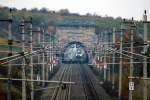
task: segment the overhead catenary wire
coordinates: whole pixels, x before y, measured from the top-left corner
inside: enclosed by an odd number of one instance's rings
[[[122,53],[118,52],[121,50],[117,50],[112,48],[105,48],[106,51],[111,51],[115,52],[119,54],[121,54],[125,56],[130,59],[131,58],[136,60],[140,58],[130,57],[132,56],[128,55],[123,53],[124,52],[133,54],[137,56],[150,58],[150,57],[145,56],[141,54],[133,53],[132,53],[128,51],[123,50],[123,52]]]
[[[20,53],[9,57],[5,57],[0,59],[0,64],[5,64],[12,61],[19,59],[25,56],[27,56],[34,55],[39,53],[39,54],[45,51],[46,50],[49,50],[47,49],[43,49],[45,50],[40,49],[41,50],[37,50],[32,52],[27,52],[23,53],[23,52]],[[9,59],[10,59],[10,60],[9,61]]]

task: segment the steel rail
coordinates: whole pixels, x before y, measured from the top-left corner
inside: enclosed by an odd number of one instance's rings
[[[56,88],[55,88],[54,92],[51,98],[51,100],[56,100],[58,92],[60,87]],[[59,80],[62,81],[62,79],[64,75],[65,71],[66,73],[67,67],[65,67],[61,74],[61,76]],[[59,84],[59,85],[60,86],[62,83]]]
[[[99,96],[94,86],[92,81],[91,80],[89,76],[89,73],[86,71],[85,73],[85,68],[84,70],[83,65],[80,70],[80,72],[82,76],[82,81],[85,81],[86,84],[83,84],[84,92],[85,92],[86,100],[100,100]]]

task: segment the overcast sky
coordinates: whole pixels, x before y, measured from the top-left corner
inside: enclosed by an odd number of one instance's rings
[[[24,8],[30,9],[35,7],[41,9],[39,8],[45,7],[49,9],[50,10],[54,10],[58,11],[58,10],[66,8],[69,9],[70,12],[84,14],[88,13],[88,12],[93,14],[94,13],[98,14],[99,15],[104,16],[106,15],[116,17],[120,16],[124,18],[129,18],[134,17],[134,18],[139,20],[142,19],[143,11],[146,9],[148,11],[148,15],[150,19],[150,0],[0,0],[0,5],[4,6],[15,7],[19,9]]]

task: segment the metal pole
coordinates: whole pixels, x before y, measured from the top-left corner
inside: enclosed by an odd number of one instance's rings
[[[106,76],[107,72],[107,68],[106,57],[106,51],[104,48],[104,83],[106,80],[107,74]],[[103,47],[105,48],[105,46]]]
[[[133,51],[133,37],[134,31],[132,27],[131,28],[131,46],[130,50],[131,54],[130,61],[131,62],[130,65],[130,77],[134,76],[133,75],[133,69],[134,67],[132,61],[133,63],[133,53],[132,55]],[[133,95],[132,97],[133,91],[134,90],[129,90],[129,100],[132,100]],[[129,83],[130,83],[134,80],[131,79],[129,79]],[[133,22],[133,19],[132,20]]]
[[[107,67],[106,60],[106,54],[105,45],[102,45],[102,51],[104,55],[104,60],[103,73],[103,77],[105,79],[103,79],[105,83],[106,79],[106,67],[107,69],[106,65]],[[102,42],[105,42],[105,36],[103,31],[102,36]]]
[[[46,59],[47,57],[47,61],[46,64],[47,62],[46,69],[46,80],[48,80],[49,70],[49,52],[48,50],[46,54],[47,55]]]
[[[38,32],[39,30],[38,35],[38,44],[42,43],[41,42],[41,32],[40,34],[41,30],[39,26],[38,28]]]
[[[49,60],[50,58],[50,69],[49,67],[50,74],[52,72],[52,68],[51,61],[51,50],[50,48],[49,58],[50,56]]]
[[[46,80],[50,79],[49,78],[49,74],[50,64],[49,65],[50,59],[50,51],[48,50],[46,54],[47,54],[47,60],[46,73]],[[50,46],[47,48],[51,49],[49,48],[51,47],[50,44],[50,41],[46,41],[49,43],[46,45]],[[50,40],[50,36],[49,34],[49,38]]]
[[[41,45],[41,30],[39,26],[38,31],[39,31],[38,34],[38,39],[39,49],[41,47],[40,43]],[[40,62],[41,64],[40,58],[41,60],[41,54],[38,54],[38,63],[39,67],[38,68],[40,67],[41,68]],[[41,77],[40,72],[38,71],[37,77],[40,81]],[[40,82],[37,84],[40,85]]]
[[[123,25],[121,25],[121,29],[120,40],[120,62],[119,75],[119,85],[118,96],[118,100],[121,100],[122,90],[122,49],[123,35]]]
[[[39,70],[41,67],[40,62],[41,64],[40,60],[41,56],[40,54],[37,55],[38,59],[38,67],[37,80],[40,80],[41,78]],[[41,42],[41,30],[39,26],[38,28],[38,40],[39,48],[41,48],[40,44]],[[40,85],[40,82],[38,82],[38,85]]]
[[[98,35],[98,45],[97,50],[99,50],[100,48],[100,32]],[[101,70],[100,63],[98,63],[99,73],[99,77],[101,74]],[[100,52],[101,50],[98,52],[98,57],[99,59],[97,60],[101,61],[100,56]]]
[[[32,18],[29,20],[31,21],[30,24],[30,52],[33,52],[33,40],[32,27]],[[30,58],[30,62],[31,72],[31,80],[33,80],[33,73],[34,75],[33,70],[33,56],[31,54]],[[34,85],[32,81],[31,84],[31,100],[34,100]]]
[[[103,52],[103,48],[101,44],[103,40],[101,39],[103,39],[102,35],[103,36],[101,32],[100,35],[101,33],[100,38],[100,44],[99,42],[100,48],[100,53],[99,51],[100,55],[100,56],[102,56]],[[102,77],[103,73],[102,75],[103,71],[102,66],[101,69],[101,74],[100,72],[101,77],[100,75],[101,79],[103,79],[103,75]],[[101,57],[101,61],[102,61],[102,57]]]
[[[112,64],[113,62],[112,71],[112,89],[114,89],[115,79],[115,71],[114,73],[115,69],[115,52],[113,53],[113,57]],[[113,47],[115,44],[115,33],[116,29],[114,27],[113,29]]]
[[[147,22],[147,18],[146,9],[143,17],[144,21],[144,44],[147,44],[147,40],[149,39],[147,39],[148,33]],[[144,62],[143,73],[143,77],[146,78],[147,78],[147,59],[148,58],[144,57]],[[143,100],[147,100],[147,80],[144,80],[144,84],[143,93]],[[147,51],[146,45],[144,48],[144,53],[148,52]]]
[[[9,22],[8,25],[8,32],[9,30],[8,39],[9,51],[8,56],[12,56],[12,47],[13,41],[11,27],[12,29],[12,15],[9,17],[11,17],[9,21],[7,22]],[[7,96],[7,100],[11,100],[11,80],[8,80],[8,89],[7,93],[8,91]],[[11,78],[11,69],[12,71],[11,61],[8,66],[8,77]],[[12,12],[10,8],[10,10],[10,15]]]
[[[112,89],[114,89],[115,79],[115,53],[113,53],[113,59],[112,63],[113,61],[112,72]]]
[[[25,37],[24,33],[25,35],[24,22],[24,18],[21,23],[21,28],[22,42],[22,51],[24,54],[25,50]],[[22,100],[26,100],[26,82],[24,81],[22,81]],[[25,58],[23,58],[22,61],[22,78],[25,79],[26,78],[25,73]]]
[[[52,51],[54,51],[54,38],[52,41],[52,46],[51,50],[52,54],[51,52],[52,60],[51,58],[52,62],[52,72],[54,72],[54,63],[53,65],[54,56],[52,55],[54,55]]]
[[[43,62],[42,67],[42,79],[45,80],[45,54],[44,56],[45,53],[44,52],[46,51],[43,51],[42,55],[42,64]],[[44,50],[44,46],[45,46],[44,43],[45,36],[44,35],[44,26],[42,29],[42,37],[43,35],[42,40],[42,46],[43,50]],[[45,86],[45,82],[43,82],[42,84],[43,88]]]
[[[50,63],[51,61],[50,66],[50,71],[53,72],[52,66],[53,67],[51,63],[52,63],[52,39],[50,35],[50,47],[51,45],[50,52]]]
[[[111,64],[108,64],[108,81],[111,81],[110,77],[111,71]],[[109,32],[108,33],[109,37],[108,35],[108,46],[109,48],[111,44],[110,43],[111,39],[110,41],[111,36]],[[111,63],[110,60],[111,62],[111,56],[110,58],[111,55],[109,53],[108,62]]]
[[[49,62],[50,62],[49,66],[49,70],[50,74],[52,70],[51,63],[51,46],[52,48],[51,41],[51,33],[50,36],[50,42],[49,40],[50,44],[49,57]]]

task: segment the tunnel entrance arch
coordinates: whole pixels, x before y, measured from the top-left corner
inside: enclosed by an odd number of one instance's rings
[[[86,46],[82,43],[77,41],[73,41],[69,43],[65,46],[64,47],[63,51],[62,52],[62,63],[88,63],[89,61],[88,53],[86,49]]]

